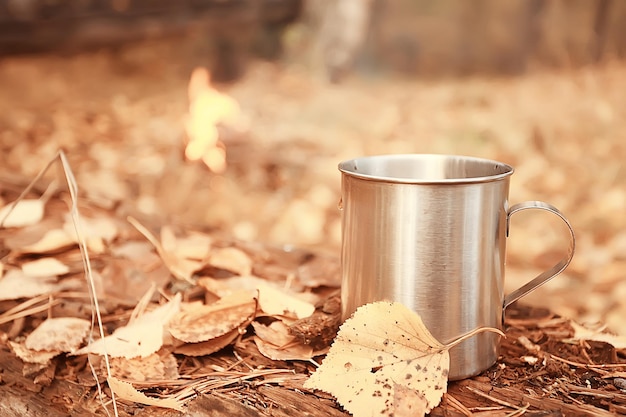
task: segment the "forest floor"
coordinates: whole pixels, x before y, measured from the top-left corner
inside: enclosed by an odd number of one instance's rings
[[[234,126],[221,129],[229,166],[223,174],[214,174],[201,163],[186,160],[183,153],[187,140],[184,124],[189,110],[188,85],[191,72],[205,62],[199,37],[145,42],[111,50],[67,56],[41,55],[4,58],[0,63],[0,174],[30,180],[60,148],[65,149],[84,196],[114,206],[118,212],[144,215],[161,224],[193,225],[221,230],[240,239],[318,248],[337,253],[340,242],[339,175],[336,166],[341,160],[367,154],[411,152],[464,154],[501,160],[516,167],[510,191],[510,203],[542,199],[558,207],[570,218],[577,235],[577,253],[567,272],[527,298],[527,302],[544,304],[558,313],[589,322],[603,322],[615,331],[626,334],[626,279],[626,173],[623,161],[626,154],[626,66],[617,62],[591,68],[531,72],[522,77],[409,80],[383,74],[354,74],[339,85],[329,84],[313,66],[288,58],[278,64],[252,62],[242,80],[216,89],[235,98],[241,108]],[[508,246],[507,288],[514,289],[558,259],[566,248],[566,232],[546,215],[531,213],[514,220]]]

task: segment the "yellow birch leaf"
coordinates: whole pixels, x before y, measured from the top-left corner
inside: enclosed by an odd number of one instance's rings
[[[107,378],[109,386],[118,398],[132,402],[172,409],[183,412],[184,410],[182,402],[174,398],[159,398],[149,397],[134,388],[132,384],[129,383],[116,378],[113,375]]]
[[[447,345],[443,345],[432,336],[418,315],[400,303],[376,302],[360,307],[342,326],[323,363],[305,383],[303,387],[318,389],[332,394],[344,408],[356,417],[409,415],[422,416],[437,406],[446,390],[450,363],[449,349],[461,341],[481,331],[501,332],[496,329],[482,328],[463,336]]]

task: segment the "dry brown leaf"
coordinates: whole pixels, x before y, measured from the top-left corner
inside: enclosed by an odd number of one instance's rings
[[[76,245],[76,240],[74,236],[61,229],[51,229],[45,233],[45,234],[41,239],[34,243],[29,245],[25,245],[19,248],[18,252],[25,254],[42,254],[57,251],[72,246]]]
[[[25,346],[29,349],[37,351],[49,351],[72,352],[76,351],[80,346],[87,335],[91,326],[90,321],[78,318],[70,317],[64,317],[60,318],[50,318],[41,323],[25,340]]]
[[[432,336],[418,315],[400,303],[384,302],[375,302],[360,307],[342,326],[324,362],[305,383],[303,387],[319,389],[334,395],[342,406],[356,417],[380,415],[393,416],[411,409],[415,416],[423,415],[439,404],[442,395],[446,392],[450,360],[448,349],[479,331],[498,331],[494,329],[480,329],[462,337],[447,345],[443,345]],[[424,408],[422,414],[416,413]]]
[[[200,261],[207,259],[210,253],[213,239],[209,236],[201,233],[190,233],[184,237],[177,237],[171,227],[167,226],[161,227],[161,243],[163,250],[180,259],[184,259]]]
[[[88,247],[92,251],[96,253],[103,253],[107,245],[113,241],[117,236],[119,232],[118,223],[111,218],[103,217],[97,218],[80,218],[80,229],[83,234]],[[75,236],[75,227],[70,215],[68,215],[64,224],[63,227],[66,233],[70,236]]]
[[[626,349],[626,337],[612,334],[604,332],[601,330],[593,330],[580,325],[572,320],[570,324],[574,330],[574,335],[571,339],[579,340],[583,340],[598,341],[608,343],[614,347],[618,349]]]
[[[225,248],[217,248],[212,250],[209,257],[208,264],[214,267],[235,273],[236,274],[242,276],[246,276],[251,274],[253,263],[252,259],[242,250],[232,247],[227,247]]]
[[[293,314],[296,318],[301,319],[310,316],[315,310],[315,306],[308,302],[302,300],[284,290],[276,288],[265,283],[261,283],[258,287],[259,295],[259,306],[264,312],[270,315],[283,315],[288,316]]]
[[[55,258],[42,258],[37,260],[23,263],[21,267],[24,274],[31,277],[46,277],[63,275],[69,272],[70,268]]]
[[[202,356],[209,355],[218,351],[229,345],[242,334],[239,329],[235,329],[221,336],[219,336],[203,342],[193,343],[186,343],[176,347],[173,353],[189,356]]]
[[[257,322],[252,323],[256,334],[254,341],[260,353],[272,360],[309,360],[315,356],[323,354],[323,351],[316,351],[309,345],[305,345],[298,341],[296,337],[289,334],[289,327],[280,321],[276,321],[267,326]]]
[[[315,310],[315,305],[303,299],[304,297],[299,294],[271,285],[264,279],[253,276],[240,276],[220,279],[208,278],[202,278],[198,280],[198,284],[215,294],[222,297],[242,289],[253,291],[257,291],[259,295],[259,306],[267,315],[284,316],[291,316],[299,319],[309,317]]]
[[[167,379],[178,379],[180,376],[178,372],[178,365],[175,358],[171,353],[165,352],[156,352],[144,358],[135,358],[131,359],[121,358],[110,358],[109,363],[109,367],[111,371],[111,375],[115,377],[138,382],[155,381]]]
[[[27,363],[31,363],[36,364],[45,365],[49,364],[52,359],[63,352],[59,351],[39,351],[28,349],[24,344],[11,341],[8,341],[8,343],[11,348],[18,358]]]
[[[187,310],[180,313],[169,322],[168,328],[173,337],[183,342],[192,343],[203,342],[228,333],[254,318],[257,307],[257,303],[254,294],[248,291],[239,291],[231,294],[210,305],[195,305]]]
[[[17,202],[12,210],[14,203],[11,203],[1,208],[0,209],[0,227],[6,228],[13,227],[22,227],[36,224],[42,220],[44,215],[46,201],[43,199],[24,199]]]
[[[156,352],[162,347],[164,338],[164,327],[175,314],[180,310],[181,297],[180,292],[169,302],[139,317],[130,324],[117,329],[110,335],[98,340],[73,353],[76,355],[91,353],[102,355],[107,354],[111,357],[122,357],[130,359],[136,357],[140,357],[144,358]]]
[[[56,277],[33,277],[26,275],[20,270],[8,270],[5,275],[0,280],[0,300],[13,300],[21,298],[29,298],[44,294],[56,292],[68,287],[70,283],[69,281],[57,282]]]
[[[154,246],[163,262],[174,277],[181,280],[193,283],[192,277],[194,272],[198,270],[202,267],[202,263],[196,260],[192,260],[179,257],[174,253],[165,249],[162,243],[144,226],[132,217],[128,217],[128,221]],[[176,238],[168,227],[163,227],[161,231],[161,238],[165,237],[166,243],[170,248],[176,243],[171,241]]]
[[[118,398],[132,402],[172,409],[183,412],[184,410],[182,402],[174,398],[159,398],[149,397],[137,390],[129,383],[121,380],[113,376],[109,376],[107,379],[109,386]]]

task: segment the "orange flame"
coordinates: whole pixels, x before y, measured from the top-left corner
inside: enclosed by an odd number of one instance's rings
[[[185,156],[190,160],[195,161],[201,159],[212,172],[221,173],[226,169],[226,150],[224,145],[219,139],[218,125],[222,123],[226,124],[233,120],[240,112],[240,108],[237,102],[231,97],[218,91],[211,85],[209,72],[204,68],[196,68],[191,75],[188,92],[190,103],[188,116],[186,120],[185,127],[189,141],[185,150]]]

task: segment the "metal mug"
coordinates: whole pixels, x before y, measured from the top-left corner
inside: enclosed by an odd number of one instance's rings
[[[562,272],[572,260],[575,246],[574,232],[569,222],[561,212],[550,204],[538,201],[529,201],[509,207],[508,196],[510,178],[515,170],[509,165],[491,160],[451,155],[407,154],[370,156],[345,161],[338,164],[342,175],[341,207],[342,211],[342,315],[345,320],[361,305],[380,300],[398,301],[417,312],[436,339],[445,343],[478,327],[487,326],[502,329],[504,312],[507,306]],[[511,215],[525,209],[541,209],[555,214],[564,221],[571,235],[567,253],[555,266],[539,275],[508,295],[504,295],[505,246]],[[492,366],[498,358],[500,335],[488,332],[476,335],[451,349],[450,380],[461,379],[475,375]]]

